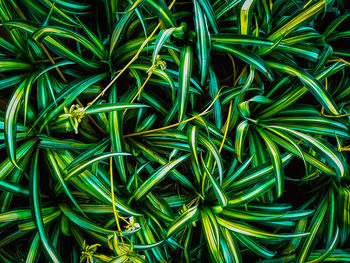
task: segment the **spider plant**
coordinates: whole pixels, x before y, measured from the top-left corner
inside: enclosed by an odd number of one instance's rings
[[[349,9],[347,0],[130,0],[126,1],[104,0],[0,0],[0,262],[137,262],[348,262],[350,258],[349,244],[350,224],[349,206],[350,200],[348,156],[349,147],[350,88]]]

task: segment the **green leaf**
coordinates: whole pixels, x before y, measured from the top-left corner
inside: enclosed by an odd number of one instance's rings
[[[256,55],[252,52],[247,49],[227,44],[224,44],[214,43],[212,47],[214,48],[212,49],[221,52],[228,52],[242,60],[246,63],[254,67],[266,76],[270,81],[274,81],[274,75],[268,64],[258,56]]]
[[[278,40],[292,31],[298,26],[300,25],[321,11],[326,6],[331,3],[332,3],[332,0],[321,0],[316,2],[300,12],[300,13],[290,19],[290,20],[277,30],[271,35],[270,35],[268,39],[274,41]]]
[[[276,145],[263,130],[259,129],[258,130],[259,134],[261,135],[264,140],[275,170],[276,176],[276,186],[277,198],[279,198],[282,196],[284,187],[284,173],[282,165],[281,156],[277,146]]]
[[[68,172],[65,178],[63,178],[67,181],[70,180],[79,174],[80,174],[95,162],[98,162],[102,160],[117,156],[128,156],[132,155],[128,153],[112,152],[110,153],[101,153],[91,157],[93,158],[88,158],[84,163],[77,165],[71,168]]]
[[[304,238],[301,245],[301,249],[298,255],[296,262],[305,262],[307,259],[310,252],[311,246],[314,241],[317,234],[320,228],[326,212],[327,210],[327,205],[326,198],[324,198],[318,208],[311,222],[313,223],[309,226],[308,230],[311,234],[309,236]]]
[[[220,245],[220,233],[218,224],[214,215],[210,210],[209,208],[205,207],[203,207],[200,211],[201,218],[202,228],[204,231],[205,237],[207,241],[207,245],[209,249],[212,259],[216,262],[222,262],[222,257],[219,249]]]
[[[18,60],[9,59],[1,58],[0,61],[0,72],[3,72],[15,70],[28,70],[32,68],[32,65],[26,62],[25,62]]]
[[[301,238],[305,236],[309,235],[309,233],[298,233],[282,234],[278,234],[266,232],[252,227],[246,224],[242,224],[231,221],[230,221],[217,217],[217,220],[218,224],[236,233],[263,239],[280,240],[286,239]]]
[[[235,151],[237,155],[237,158],[239,162],[242,162],[242,153],[244,146],[244,140],[247,133],[248,129],[250,125],[248,121],[249,120],[244,120],[239,124],[238,123],[237,128],[235,142]]]
[[[180,67],[179,82],[178,102],[179,108],[178,113],[178,117],[179,123],[183,118],[186,112],[188,101],[189,89],[190,85],[190,81],[192,70],[192,52],[191,47],[188,45],[183,48],[181,55]]]
[[[121,18],[116,24],[114,28],[113,32],[111,36],[109,53],[110,57],[118,43],[120,42],[122,38],[125,33],[125,31],[131,20],[134,16],[134,13],[132,12],[127,12],[123,14]]]
[[[339,115],[338,107],[334,102],[332,98],[325,88],[313,77],[302,69],[282,63],[270,62],[270,61],[266,63],[270,67],[288,74],[293,76],[297,76],[308,89],[315,97],[324,108],[330,113],[335,115]]]
[[[118,152],[125,152],[125,144],[123,136],[123,123],[124,119],[123,115],[121,111],[110,111],[108,115],[109,127],[109,131],[111,139],[113,151]],[[116,156],[114,159],[119,175],[122,181],[125,182],[127,177],[126,162],[125,158],[122,156]],[[110,95],[109,101],[114,104],[117,103],[117,91],[116,86],[113,86]]]
[[[145,0],[145,6],[151,10],[151,12],[155,14],[158,18],[159,19],[163,21],[167,27],[176,27],[176,22],[172,14],[164,3],[158,0]]]
[[[215,14],[212,6],[208,0],[200,0],[202,1],[198,1],[202,8],[212,28],[215,33],[219,33],[219,27],[216,15]]]
[[[225,192],[219,184],[218,184],[213,176],[208,169],[201,155],[202,168],[203,166],[205,173],[206,174],[207,174],[212,185],[216,196],[218,200],[221,207],[225,207],[227,205],[228,199],[225,193]]]
[[[331,164],[336,171],[339,179],[345,176],[349,173],[348,168],[348,167],[341,158],[334,150],[327,146],[328,144],[310,136],[287,128],[276,126],[277,127],[271,126],[273,128],[280,129],[278,130],[283,130],[299,138],[300,139],[302,139],[312,147],[323,157]]]
[[[199,211],[197,206],[193,206],[195,207],[190,208],[187,210],[173,221],[170,225],[167,230],[167,238],[168,238],[177,233],[197,219],[199,214]]]
[[[168,173],[177,166],[189,157],[189,155],[185,155],[177,159],[171,161],[161,167],[152,174],[136,191],[132,197],[136,199],[134,200],[139,200],[145,197],[154,187],[163,180]]]
[[[54,262],[63,262],[60,257],[55,250],[47,234],[46,230],[44,226],[43,217],[41,211],[41,206],[40,189],[39,182],[40,182],[38,161],[39,157],[39,152],[38,148],[35,152],[32,162],[30,176],[30,201],[32,209],[32,216],[36,226],[41,242],[43,248],[45,253],[50,260]]]
[[[104,228],[94,223],[87,219],[81,217],[71,210],[67,204],[62,203],[58,205],[60,206],[59,207],[67,218],[80,227],[84,229],[86,229],[99,233],[107,235],[116,233],[118,231],[116,230],[112,230]],[[133,232],[122,232],[123,235],[129,235],[134,233],[136,231],[131,231]]]
[[[171,36],[172,35],[183,29],[179,28],[171,27],[173,28],[164,29],[160,31],[155,42],[152,57],[152,64],[154,65],[156,64],[156,60],[160,51],[163,46]]]
[[[36,233],[31,241],[31,245],[28,252],[25,263],[29,263],[36,262],[39,250],[40,244],[40,238],[38,233]]]
[[[221,228],[222,236],[225,241],[227,248],[227,253],[223,253],[224,259],[225,257],[226,262],[238,262],[236,263],[242,262],[241,255],[239,248],[239,247],[235,238],[229,231],[229,230],[225,228]],[[223,242],[219,243],[222,245],[225,243]]]
[[[197,51],[199,59],[199,62],[201,85],[204,85],[207,73],[209,61],[210,57],[209,58],[210,46],[210,35],[205,15],[200,5],[197,0],[193,1],[194,5],[195,21],[195,26],[197,38],[197,44],[196,42]]]
[[[101,46],[96,46],[83,36],[73,31],[64,28],[52,26],[45,26],[35,31],[32,36],[33,39],[38,41],[41,42],[48,36],[50,36],[55,35],[72,39],[80,43],[88,49],[94,54],[98,56],[99,58],[103,59],[104,57],[104,53],[105,53],[103,49],[101,49]]]
[[[100,104],[94,105],[88,108],[85,112],[86,115],[91,115],[96,114],[109,112],[114,111],[118,111],[128,109],[133,109],[138,108],[149,107],[149,106],[144,104],[130,103],[102,103],[104,104]]]
[[[55,159],[54,160],[54,156],[50,150],[47,150],[47,156],[48,160],[52,167],[54,174],[59,182],[63,188],[65,193],[67,196],[76,207],[84,214],[84,213],[80,208],[78,204],[68,187],[64,180],[63,175],[62,177],[61,171]]]
[[[15,91],[12,95],[9,101],[6,109],[5,122],[4,124],[5,128],[5,137],[6,149],[11,162],[15,166],[19,169],[21,169],[17,163],[16,156],[16,152],[17,144],[16,140],[17,128],[17,121],[18,115],[24,96],[25,81],[23,81]]]

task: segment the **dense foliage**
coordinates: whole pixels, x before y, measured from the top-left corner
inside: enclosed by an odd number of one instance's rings
[[[350,262],[349,238],[350,229],[349,152],[350,74],[349,11],[346,0],[194,0],[190,1],[136,0],[0,0],[0,152],[0,262],[228,262]]]

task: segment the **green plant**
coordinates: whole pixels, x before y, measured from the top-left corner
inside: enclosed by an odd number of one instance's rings
[[[350,17],[346,0],[238,0],[218,1],[200,0],[186,1],[138,0],[134,1],[94,0],[0,0],[0,120],[2,157],[0,167],[0,262],[201,262],[298,262],[349,261],[348,238],[350,229],[349,208],[350,203],[348,158],[350,105],[349,50],[349,31],[344,29]]]

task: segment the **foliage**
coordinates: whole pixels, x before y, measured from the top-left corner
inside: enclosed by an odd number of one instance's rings
[[[0,40],[0,127],[1,131],[0,196],[0,262],[212,262],[298,262],[349,261],[350,202],[348,157],[350,108],[349,47],[349,14],[346,0],[211,0],[174,1],[150,0],[115,1],[111,0],[0,0],[1,35]]]

